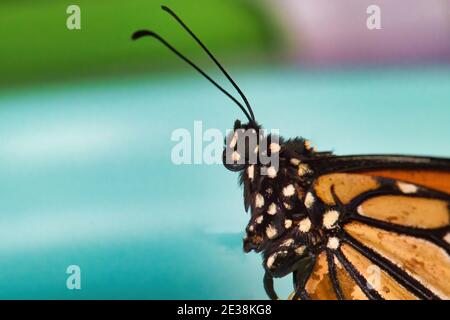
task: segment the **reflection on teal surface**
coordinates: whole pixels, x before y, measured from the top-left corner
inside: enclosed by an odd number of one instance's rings
[[[132,79],[113,82],[81,84],[68,87],[44,87],[38,90],[2,93],[0,101],[0,298],[263,298],[261,258],[254,254],[245,255],[241,249],[241,238],[248,216],[244,213],[241,192],[237,185],[237,176],[218,165],[175,166],[170,162],[171,132],[178,127],[192,130],[194,120],[204,120],[203,128],[230,128],[235,118],[243,118],[238,109],[204,81],[194,76],[171,78]],[[279,128],[283,136],[302,135],[309,138],[322,150],[332,150],[340,154],[363,153],[399,153],[450,156],[448,121],[450,117],[450,69],[440,67],[419,69],[340,71],[322,73],[297,70],[263,70],[235,74],[238,81],[253,103],[257,118],[267,128]],[[82,290],[67,291],[65,269],[72,264],[80,265],[82,272]],[[291,284],[288,278],[278,286],[286,295]]]

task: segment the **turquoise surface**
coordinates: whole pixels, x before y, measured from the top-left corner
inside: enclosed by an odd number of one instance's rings
[[[234,120],[243,116],[222,94],[194,74],[187,73],[179,76],[139,78],[49,86],[27,90],[0,93],[0,298],[83,299],[102,298],[173,299],[241,299],[264,298],[260,256],[242,253],[241,240],[248,217],[244,212],[241,191],[237,183],[237,175],[227,171],[220,165],[173,165],[170,156],[174,143],[170,138],[174,128],[185,128],[192,131],[194,120],[202,120],[204,128],[230,129]],[[288,137],[299,135],[309,138],[321,150],[332,150],[339,154],[384,153],[420,154],[450,157],[450,67],[393,68],[364,70],[309,71],[294,68],[255,70],[232,72],[253,104],[257,118],[266,128],[279,128],[282,135]],[[68,290],[66,268],[74,264],[81,267],[81,290]],[[290,278],[276,285],[285,295],[289,292]]]

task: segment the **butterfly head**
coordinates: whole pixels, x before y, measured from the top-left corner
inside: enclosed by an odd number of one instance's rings
[[[270,156],[270,150],[266,151],[267,139],[263,132],[260,125],[254,121],[250,121],[247,123],[243,123],[239,120],[236,120],[232,131],[226,136],[222,160],[224,165],[228,170],[236,172],[242,171],[252,165],[257,165],[261,164],[261,156]],[[265,143],[261,144],[264,139],[265,139]]]

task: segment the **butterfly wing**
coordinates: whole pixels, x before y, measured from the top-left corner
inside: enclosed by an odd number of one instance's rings
[[[325,248],[317,257],[316,263],[304,289],[311,299],[450,299],[450,167],[450,160],[434,158],[394,156],[358,156],[336,157],[310,160],[309,165],[320,173],[315,180],[310,191],[315,201],[310,209],[310,215],[326,224],[324,213],[329,208],[336,209],[341,215],[333,236],[333,242]]]
[[[367,175],[384,177],[406,181],[429,187],[450,194],[450,159],[427,157],[392,155],[358,155],[354,156],[332,156],[314,159],[309,160],[309,163],[316,168],[321,175],[329,173],[346,172],[358,172]]]

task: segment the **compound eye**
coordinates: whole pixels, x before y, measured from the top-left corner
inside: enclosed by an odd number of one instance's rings
[[[240,171],[245,169],[245,163],[239,163],[240,158],[239,157],[240,155],[234,151],[229,150],[230,157],[227,157],[227,149],[224,149],[222,158],[223,164],[228,170],[235,172]]]

